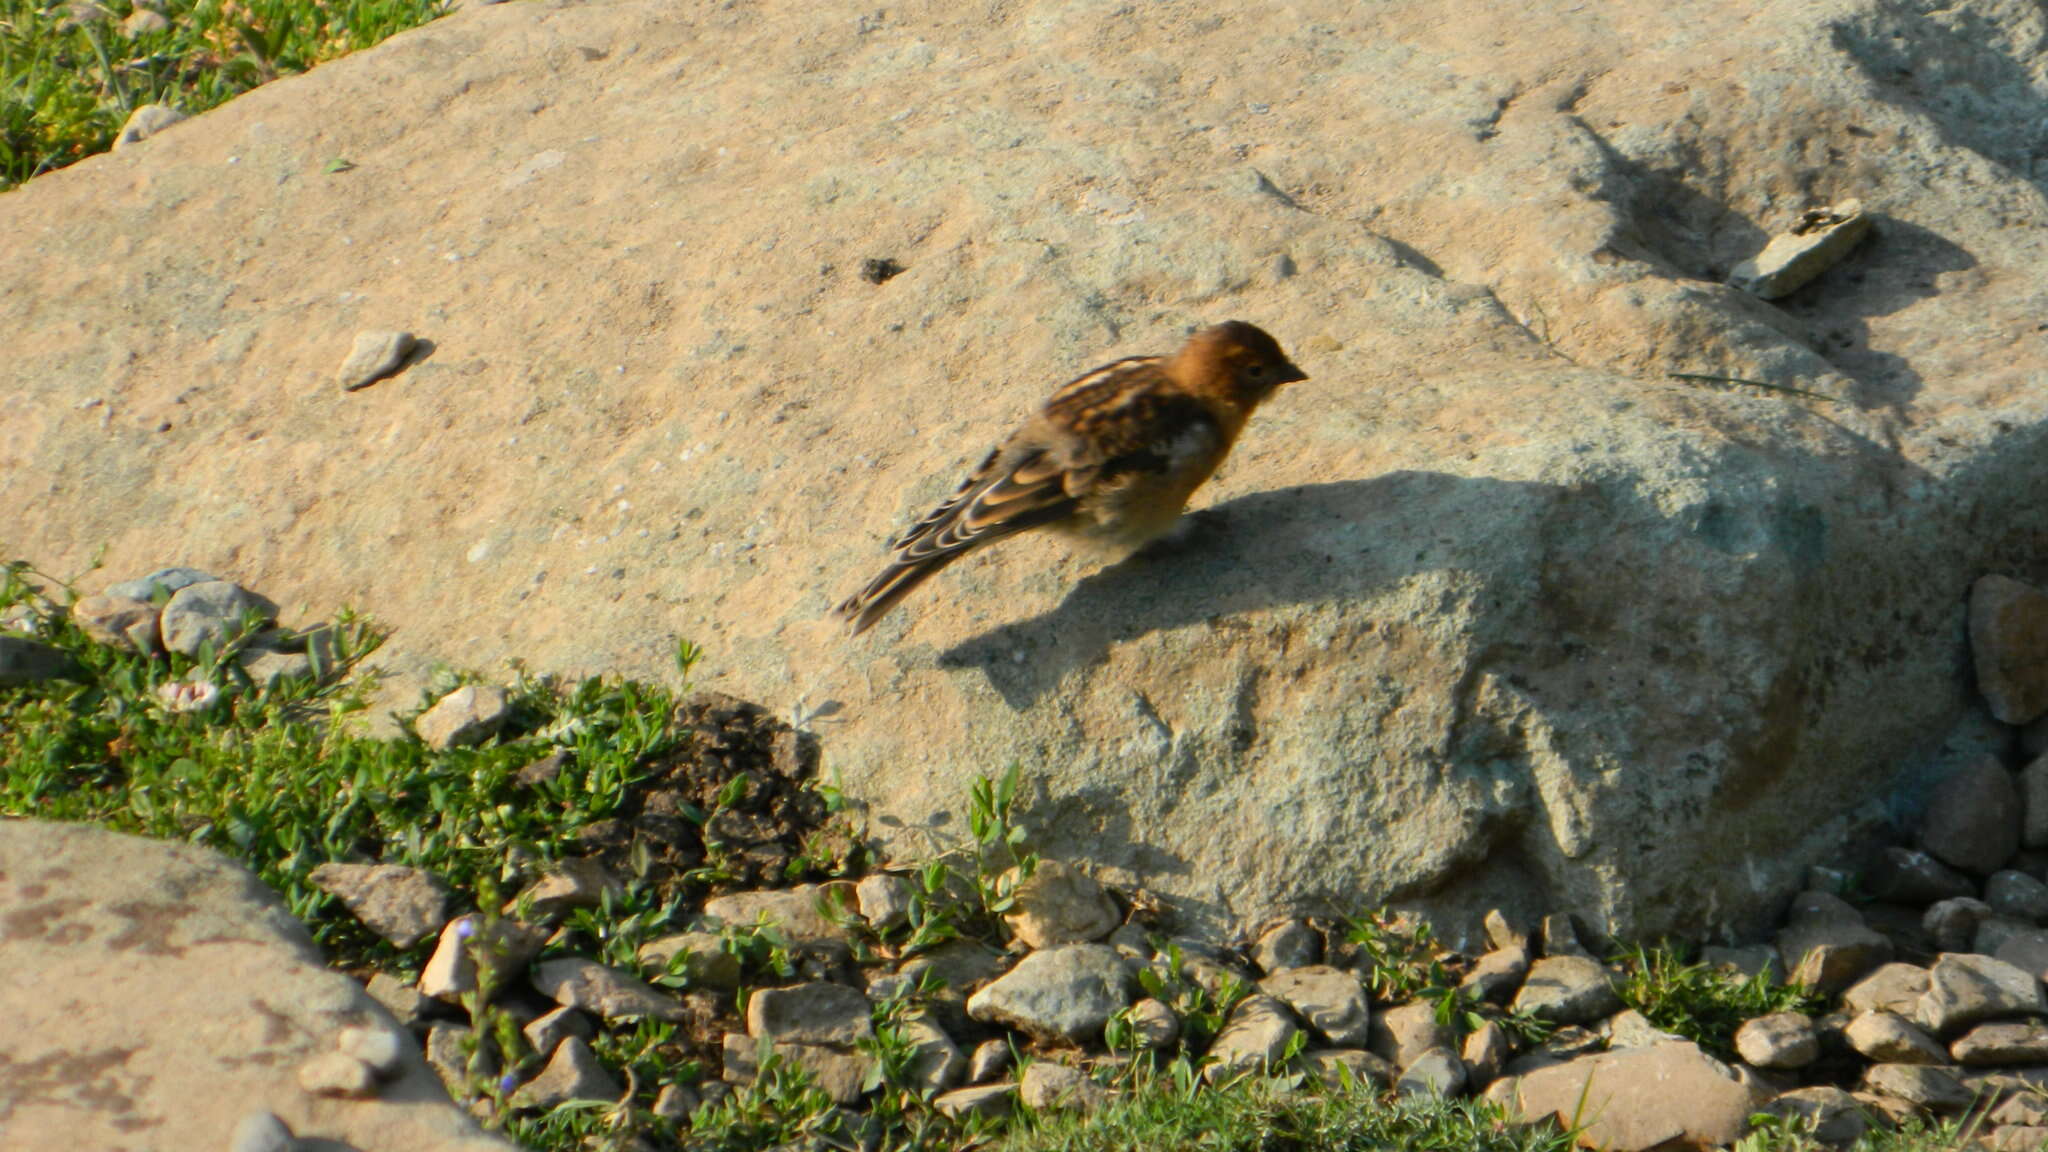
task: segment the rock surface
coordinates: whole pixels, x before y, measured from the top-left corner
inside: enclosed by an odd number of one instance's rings
[[[1514,1010],[1532,1012],[1556,1024],[1584,1024],[1618,1011],[1622,1005],[1608,970],[1598,962],[1582,955],[1545,956],[1533,965],[1513,1002]]]
[[[1314,965],[1280,970],[1260,983],[1261,989],[1290,1007],[1298,1017],[1312,1028],[1332,1046],[1340,1048],[1363,1046],[1368,1040],[1371,1007],[1359,980],[1353,973],[1326,966]]]
[[[1444,909],[1570,907],[1614,930],[1646,935],[1781,896],[1906,773],[1936,769],[1927,739],[1965,709],[1972,679],[1957,635],[1977,576],[2024,570],[2048,513],[2038,316],[2048,235],[2012,221],[2039,194],[2030,150],[2043,101],[2021,66],[2040,30],[2029,5],[1995,5],[1961,30],[1942,12],[1870,0],[1646,7],[1541,5],[1507,35],[1484,0],[1308,1],[1270,22],[1248,12],[1027,0],[969,17],[936,0],[895,4],[870,28],[825,5],[762,22],[742,9],[625,1],[466,6],[446,19],[231,102],[145,143],[39,177],[0,201],[0,332],[0,502],[15,512],[9,544],[55,571],[179,552],[300,605],[353,604],[402,628],[380,658],[400,670],[521,655],[537,670],[665,675],[676,634],[704,645],[710,683],[771,703],[835,701],[834,758],[848,793],[908,830],[960,824],[959,765],[1026,761],[1043,849],[1161,893],[1185,916],[1222,922],[1429,890]],[[1268,326],[1314,378],[1275,399],[1201,502],[1217,515],[1178,549],[1103,568],[1048,540],[1020,540],[956,567],[859,641],[818,618],[877,562],[880,545],[1060,380],[1114,356],[1172,348],[1188,325],[1238,315]],[[1858,197],[1874,236],[1801,293],[1767,304],[1718,282],[1811,205]],[[432,331],[399,385],[343,394],[331,380],[340,351],[364,328]],[[1674,371],[1764,381],[1838,400],[1671,377]],[[885,250],[905,271],[877,285],[857,270]],[[346,180],[317,177],[333,155],[355,162]]]
[[[1520,1114],[1532,1120],[1549,1114],[1566,1126],[1576,1121],[1583,1126],[1576,1137],[1583,1147],[1639,1152],[1655,1148],[1701,1149],[1733,1143],[1745,1129],[1748,1117],[1761,1101],[1731,1070],[1686,1041],[1595,1055],[1530,1073],[1512,1082],[1512,1104]]]
[[[300,1086],[300,1069],[320,1064],[314,1085],[320,1091],[368,1091],[369,1067],[334,1048],[336,1036],[349,1025],[375,1021],[380,1031],[391,1026],[382,1009],[350,978],[325,968],[310,940],[279,899],[246,871],[207,850],[128,837],[84,826],[0,821],[0,907],[8,910],[0,934],[0,1017],[9,1021],[9,1082],[4,1132],[9,1148],[220,1149],[257,1101],[280,1125],[250,1121],[249,1132],[314,1134],[342,1146],[398,1152],[509,1152],[512,1146],[486,1136],[450,1102],[414,1047],[407,1045],[376,1099],[311,1095]],[[325,1073],[346,1064],[347,1083]],[[233,1042],[199,1043],[194,1038],[219,1036]]]
[[[1075,944],[1031,953],[1007,973],[973,994],[967,1002],[967,1012],[975,1020],[1004,1023],[1037,1037],[1081,1041],[1098,1036],[1110,1016],[1128,1005],[1130,979],[1124,964],[1113,950],[1103,945]]]
[[[438,878],[416,869],[398,865],[327,862],[312,869],[308,880],[339,899],[361,922],[402,950],[439,931],[447,921],[448,889]]]
[[[2048,712],[2048,594],[2006,575],[1992,574],[1979,578],[1971,587],[1968,624],[1978,686],[1988,700],[1993,715],[2007,724],[2025,724]]]

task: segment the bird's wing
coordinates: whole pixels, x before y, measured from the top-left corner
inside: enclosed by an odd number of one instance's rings
[[[1062,386],[1048,399],[1034,419],[1003,445],[993,450],[949,498],[909,528],[892,545],[896,561],[916,563],[942,553],[955,552],[1074,514],[1081,499],[1102,484],[1134,472],[1163,470],[1171,464],[1169,445],[1192,424],[1209,421],[1200,403],[1170,388],[1159,357],[1136,357],[1104,365]]]
[[[837,608],[853,621],[856,631],[864,629],[922,581],[969,550],[1003,537],[1075,516],[1085,498],[1144,473],[1162,472],[1173,466],[1191,431],[1214,430],[1214,422],[1200,402],[1172,388],[1157,356],[1121,360],[1094,370],[1060,387],[1026,426],[990,453],[947,499],[912,525],[892,543],[889,565],[864,588]]]

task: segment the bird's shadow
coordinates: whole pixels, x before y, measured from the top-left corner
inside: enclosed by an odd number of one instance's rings
[[[1285,488],[1248,495],[1196,514],[1191,530],[1080,580],[1058,606],[1038,616],[997,627],[939,653],[941,668],[977,668],[1014,709],[1028,707],[1054,688],[1068,672],[1103,658],[1111,645],[1157,632],[1277,606],[1370,597],[1424,571],[1480,563],[1491,536],[1483,526],[1518,508],[1537,516],[1563,491],[1559,486],[1405,470],[1371,478]]]

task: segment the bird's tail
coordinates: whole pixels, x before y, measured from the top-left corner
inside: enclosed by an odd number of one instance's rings
[[[850,621],[852,634],[857,635],[875,623],[918,586],[965,553],[963,549],[938,552],[913,559],[896,559],[858,592],[836,607],[835,614]]]

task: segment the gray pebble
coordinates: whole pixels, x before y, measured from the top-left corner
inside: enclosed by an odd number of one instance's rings
[[[400,369],[418,344],[416,338],[409,332],[386,330],[367,330],[356,334],[351,352],[337,373],[337,379],[344,391],[355,391],[393,374]]]
[[[247,1114],[238,1122],[230,1139],[229,1152],[293,1152],[295,1141],[292,1132],[281,1119],[268,1111],[256,1111]]]

